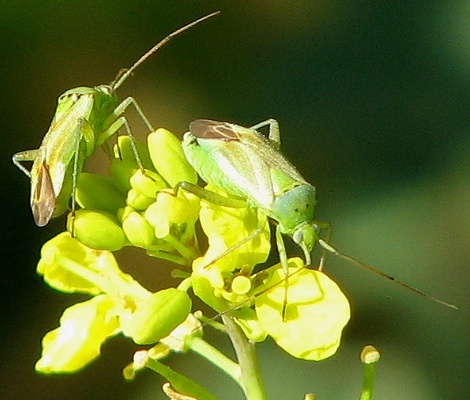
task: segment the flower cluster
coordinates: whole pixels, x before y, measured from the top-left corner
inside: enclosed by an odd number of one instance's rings
[[[149,134],[146,146],[125,136],[119,137],[110,166],[110,178],[90,173],[80,173],[75,194],[80,209],[68,218],[68,231],[58,235],[43,246],[37,269],[48,285],[62,292],[88,294],[91,298],[66,309],[61,318],[59,327],[44,336],[42,356],[35,368],[42,373],[70,373],[78,370],[99,356],[102,343],[113,335],[122,334],[140,345],[154,345],[155,359],[164,357],[171,351],[185,351],[195,337],[200,337],[199,323],[194,322],[189,289],[218,313],[226,313],[232,317],[251,341],[262,341],[269,335],[288,353],[302,359],[321,360],[334,354],[339,345],[342,330],[349,318],[349,303],[337,285],[322,272],[306,268],[300,258],[289,259],[288,277],[280,264],[254,272],[257,265],[265,262],[271,250],[269,224],[265,215],[252,207],[234,208],[215,205],[181,188],[178,184],[182,182],[198,183],[198,176],[185,158],[179,139],[167,130],[161,129]],[[174,263],[182,279],[178,286],[151,293],[131,276],[121,271],[112,253],[126,246],[134,246],[145,250],[149,256],[168,260]],[[209,183],[205,189],[231,197]],[[209,244],[201,255],[199,242]],[[202,240],[197,224],[201,226],[206,239]],[[260,234],[251,235],[261,226],[265,227]]]

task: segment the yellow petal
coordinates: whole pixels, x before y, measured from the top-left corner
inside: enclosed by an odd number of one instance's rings
[[[295,357],[310,360],[322,360],[334,354],[339,346],[342,331],[350,317],[350,307],[347,299],[336,284],[322,272],[303,268],[303,262],[299,259],[290,259],[289,264],[289,282],[285,320],[283,321],[282,311],[285,300],[284,281],[284,275],[281,268],[277,269],[266,284],[268,287],[275,285],[272,289],[267,290],[257,297],[255,301],[256,312],[261,325],[280,347]]]
[[[39,372],[47,374],[56,373],[71,373],[80,369],[99,356],[102,343],[110,336],[118,332],[119,322],[113,311],[115,304],[108,295],[99,295],[88,301],[80,303],[66,309],[60,320],[60,327],[47,333],[43,339],[42,344],[43,350],[41,359],[36,364],[35,369]]]

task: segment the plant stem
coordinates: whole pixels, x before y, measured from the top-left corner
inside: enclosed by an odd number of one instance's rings
[[[241,378],[244,392],[247,400],[267,400],[263,383],[261,377],[260,371],[256,354],[254,344],[250,342],[241,329],[228,315],[222,315],[222,318],[227,328],[227,331],[234,347],[241,370]]]
[[[376,348],[370,345],[368,345],[362,350],[360,358],[363,365],[364,371],[362,390],[360,400],[372,400],[372,396],[375,376],[376,365],[380,358],[380,354]]]
[[[192,351],[200,355],[208,360],[220,369],[224,371],[228,375],[236,382],[242,387],[242,382],[240,377],[241,373],[239,365],[230,359],[225,355],[205,341],[201,338],[195,336],[188,340],[187,344]]]

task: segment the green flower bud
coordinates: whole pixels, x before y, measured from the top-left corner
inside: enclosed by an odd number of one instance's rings
[[[130,181],[131,187],[136,190],[140,193],[150,198],[155,198],[158,191],[159,191],[167,187],[166,182],[155,172],[146,169],[144,175],[141,170],[138,170],[131,176]]]
[[[130,137],[127,135],[119,135],[118,138],[118,142],[113,148],[115,158],[123,160],[128,160],[134,163],[134,168],[139,168],[134,151],[133,151]],[[135,145],[138,155],[143,167],[146,169],[154,170],[152,162],[150,158],[149,151],[146,146],[139,141],[133,137],[133,141]]]
[[[125,233],[114,218],[104,213],[81,209],[76,211],[73,223],[74,235],[80,242],[91,248],[102,250],[116,251],[128,244]],[[72,221],[71,214],[69,214],[68,223],[68,229],[70,232]]]
[[[154,166],[162,177],[173,187],[178,183],[184,181],[193,183],[197,183],[197,174],[188,162],[183,152],[180,140],[168,130],[160,128],[156,131],[149,134],[147,139],[150,156]]]
[[[83,208],[91,210],[100,210],[114,214],[121,207],[125,206],[125,200],[123,194],[120,192],[112,181],[105,177],[100,175],[83,172],[78,177],[76,191],[76,199],[78,204]]]
[[[127,195],[126,202],[126,204],[132,207],[137,210],[143,210],[147,209],[149,205],[153,203],[156,199],[144,195],[134,189],[130,189]]]
[[[119,209],[116,214],[117,216],[118,221],[122,224],[122,223],[127,216],[132,213],[136,211],[133,207],[129,206],[125,206],[125,207]]]
[[[144,217],[136,212],[134,211],[129,213],[123,221],[122,227],[128,239],[134,246],[139,247],[146,249],[150,247],[154,239],[154,230],[152,226],[146,221]]]
[[[170,288],[152,294],[150,297],[138,304],[133,314],[128,320],[121,322],[124,334],[132,338],[136,344],[153,344],[169,334],[180,324],[184,322],[191,309],[191,300],[187,293],[178,289]]]
[[[132,187],[130,181],[130,179],[138,169],[135,164],[132,160],[121,160],[116,158],[111,160],[110,168],[109,171],[114,183],[119,190],[123,193],[127,193]]]

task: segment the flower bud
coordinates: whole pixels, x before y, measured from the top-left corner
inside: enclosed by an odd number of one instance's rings
[[[132,207],[137,210],[143,210],[147,209],[149,205],[153,203],[156,199],[144,195],[134,189],[130,189],[127,195],[126,199],[126,203],[127,205]]]
[[[78,240],[85,245],[92,248],[102,250],[116,251],[127,245],[127,240],[123,230],[117,223],[115,219],[104,213],[81,209],[76,211],[73,219],[69,213],[68,224],[69,232],[73,223],[73,233]]]
[[[154,172],[146,169],[144,174],[141,170],[138,170],[131,176],[130,181],[131,187],[136,190],[141,194],[153,199],[156,197],[157,192],[167,187],[167,185],[160,175]]]
[[[134,138],[132,139],[127,135],[119,135],[118,138],[118,142],[113,148],[115,158],[123,160],[127,160],[133,162],[135,169],[140,167],[136,159],[136,156],[132,148],[131,139],[135,145],[135,149],[137,150],[138,156],[141,163],[144,168],[154,170],[152,162],[150,158],[149,152],[146,146],[144,146],[141,142]]]
[[[181,142],[177,137],[168,130],[160,128],[156,131],[149,134],[147,139],[150,156],[154,166],[162,177],[173,187],[179,182],[185,181],[193,183],[197,183],[197,175],[191,165],[187,161],[182,149]]]
[[[187,293],[178,289],[170,288],[152,294],[150,297],[142,301],[137,307],[131,317],[122,324],[124,334],[132,338],[135,343],[142,345],[155,343],[162,338],[166,336],[185,320],[191,309],[191,301]]]
[[[78,204],[83,208],[91,210],[100,210],[114,214],[121,207],[125,205],[125,198],[112,181],[105,177],[100,175],[83,172],[78,177],[76,191],[76,199]]]
[[[109,171],[113,181],[117,188],[123,193],[127,193],[132,187],[130,181],[130,179],[138,169],[135,164],[132,160],[121,160],[116,158],[111,160],[110,168]]]
[[[158,238],[164,238],[170,233],[170,229],[176,225],[193,226],[198,218],[199,206],[199,202],[188,197],[181,191],[176,195],[171,189],[163,190],[157,193],[156,201],[150,205],[144,213],[145,217],[150,224],[155,227],[155,236]]]
[[[136,212],[134,211],[129,213],[123,221],[122,227],[128,239],[132,245],[146,249],[150,247],[155,237],[153,227],[146,221],[144,217]]]
[[[129,214],[136,211],[133,207],[125,205],[127,206],[124,207],[119,209],[116,214],[117,216],[118,221],[122,226],[122,222],[126,219]]]

